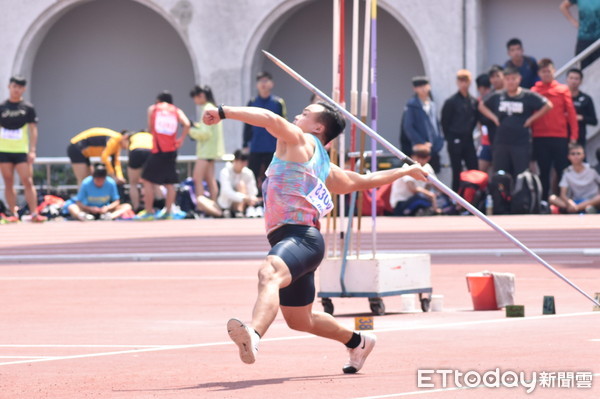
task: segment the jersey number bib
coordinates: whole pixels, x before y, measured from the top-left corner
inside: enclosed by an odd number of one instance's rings
[[[11,129],[1,128],[0,131],[0,136],[2,139],[11,140],[21,140],[22,136],[22,129]]]
[[[319,179],[317,179],[317,185],[313,189],[306,197],[307,201],[310,203],[319,211],[320,217],[323,217],[333,209],[333,203],[330,193],[323,182]]]
[[[157,112],[155,119],[155,130],[157,134],[172,135],[177,132],[178,124],[178,120],[175,114],[170,113]]]

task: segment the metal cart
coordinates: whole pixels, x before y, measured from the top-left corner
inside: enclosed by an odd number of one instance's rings
[[[341,258],[329,258],[323,261],[320,267],[320,290],[317,294],[320,298],[325,312],[333,315],[334,307],[331,297],[364,297],[368,298],[371,311],[376,315],[385,315],[385,305],[382,298],[388,296],[408,294],[414,293],[418,294],[423,313],[429,311],[432,290],[431,283],[430,254],[385,254],[377,254],[374,259],[371,255],[348,256],[344,265]]]

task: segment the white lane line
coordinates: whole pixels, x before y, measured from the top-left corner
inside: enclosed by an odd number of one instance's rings
[[[417,391],[407,392],[388,394],[379,395],[375,396],[361,397],[352,398],[355,399],[379,399],[394,398],[408,396],[420,395],[424,395],[432,393],[440,393],[456,391],[456,390],[473,389],[485,387],[485,385],[481,385],[473,387],[456,387],[436,389],[425,389]],[[594,377],[600,376],[600,372],[592,375]]]
[[[157,348],[166,346],[164,345],[120,345],[116,344],[112,345],[106,344],[44,344],[0,344],[0,348]]]
[[[600,342],[600,339],[592,339],[589,341],[596,342]]]
[[[87,358],[118,355],[137,353],[196,348],[229,345],[234,344],[231,341],[219,342],[182,345],[168,345],[156,347],[149,347],[145,348],[120,351],[104,352],[90,354],[59,356],[48,359],[39,359],[8,362],[0,363],[0,366],[34,363],[48,361]],[[469,326],[478,324],[499,323],[504,322],[508,323],[526,320],[552,320],[557,318],[576,317],[581,316],[600,315],[600,312],[586,312],[584,313],[578,313],[555,315],[536,316],[527,318],[510,318],[486,320],[462,322],[415,326],[391,328],[376,330],[374,332],[381,333],[399,331],[429,329],[434,329],[438,328],[443,329],[450,327]],[[264,342],[273,342],[303,339],[318,338],[315,336],[306,334],[304,335],[273,338],[268,338],[261,340]],[[0,344],[0,347],[4,346]]]
[[[0,356],[0,359],[53,359],[56,357],[52,356],[11,356],[7,355],[5,356]]]
[[[31,276],[16,276],[14,277],[0,277],[0,281],[109,281],[113,280],[120,281],[177,281],[183,280],[210,281],[245,280],[257,280],[256,276],[37,276],[39,277]]]

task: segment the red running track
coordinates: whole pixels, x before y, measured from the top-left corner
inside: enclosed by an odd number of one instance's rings
[[[468,255],[468,250],[511,248],[494,232],[473,217],[450,218],[378,219],[379,245],[387,249],[465,249],[464,253],[432,256],[432,284],[435,294],[444,294],[444,312],[400,312],[402,297],[385,297],[388,314],[374,318],[379,342],[360,374],[350,376],[340,373],[346,354],[342,345],[289,330],[279,316],[261,344],[258,362],[250,367],[240,362],[224,328],[229,317],[249,318],[256,288],[256,268],[260,260],[239,260],[241,251],[259,252],[268,249],[260,220],[209,220],[138,223],[113,222],[1,225],[0,262],[0,398],[310,398],[421,398],[528,398],[524,387],[455,389],[453,382],[444,388],[437,378],[433,390],[417,387],[418,369],[435,369],[524,371],[529,379],[532,372],[588,372],[593,375],[592,388],[535,388],[533,398],[600,398],[600,373],[598,362],[600,351],[600,312],[591,312],[592,304],[545,269],[523,256]],[[598,248],[600,216],[499,217],[493,219],[533,247],[563,250],[544,258],[589,293],[600,292],[600,256],[568,251],[574,248]],[[525,305],[526,318],[506,319],[503,311],[473,312],[464,274],[484,270],[516,273],[517,303]],[[230,259],[150,262],[54,262],[17,263],[6,256],[73,254],[99,254],[107,250],[124,253],[189,251],[228,253]],[[351,327],[354,317],[368,312],[367,299],[334,299],[337,319]],[[542,315],[542,296],[555,295],[557,316]]]

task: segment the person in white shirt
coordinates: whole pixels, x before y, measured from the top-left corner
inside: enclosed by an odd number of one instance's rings
[[[390,196],[390,203],[394,209],[393,214],[396,216],[412,216],[424,214],[438,214],[442,211],[437,207],[436,195],[427,182],[423,181],[418,181],[408,175],[394,181],[392,185]],[[428,162],[431,156],[430,151],[426,146],[420,145],[414,145],[412,159],[417,162],[431,175],[435,176],[433,169]]]
[[[262,209],[259,205],[258,190],[255,177],[252,171],[247,167],[248,163],[248,156],[238,149],[234,154],[234,161],[225,165],[219,175],[220,191],[217,201],[218,205],[224,210],[224,215],[232,211],[236,217],[254,217],[259,217],[263,215]]]
[[[584,162],[585,156],[584,148],[578,143],[570,143],[569,148],[568,157],[571,165],[564,170],[562,177],[559,183],[560,192],[560,196],[553,195],[549,197],[549,202],[564,212],[571,213],[595,213],[600,207],[600,176],[597,171]]]

